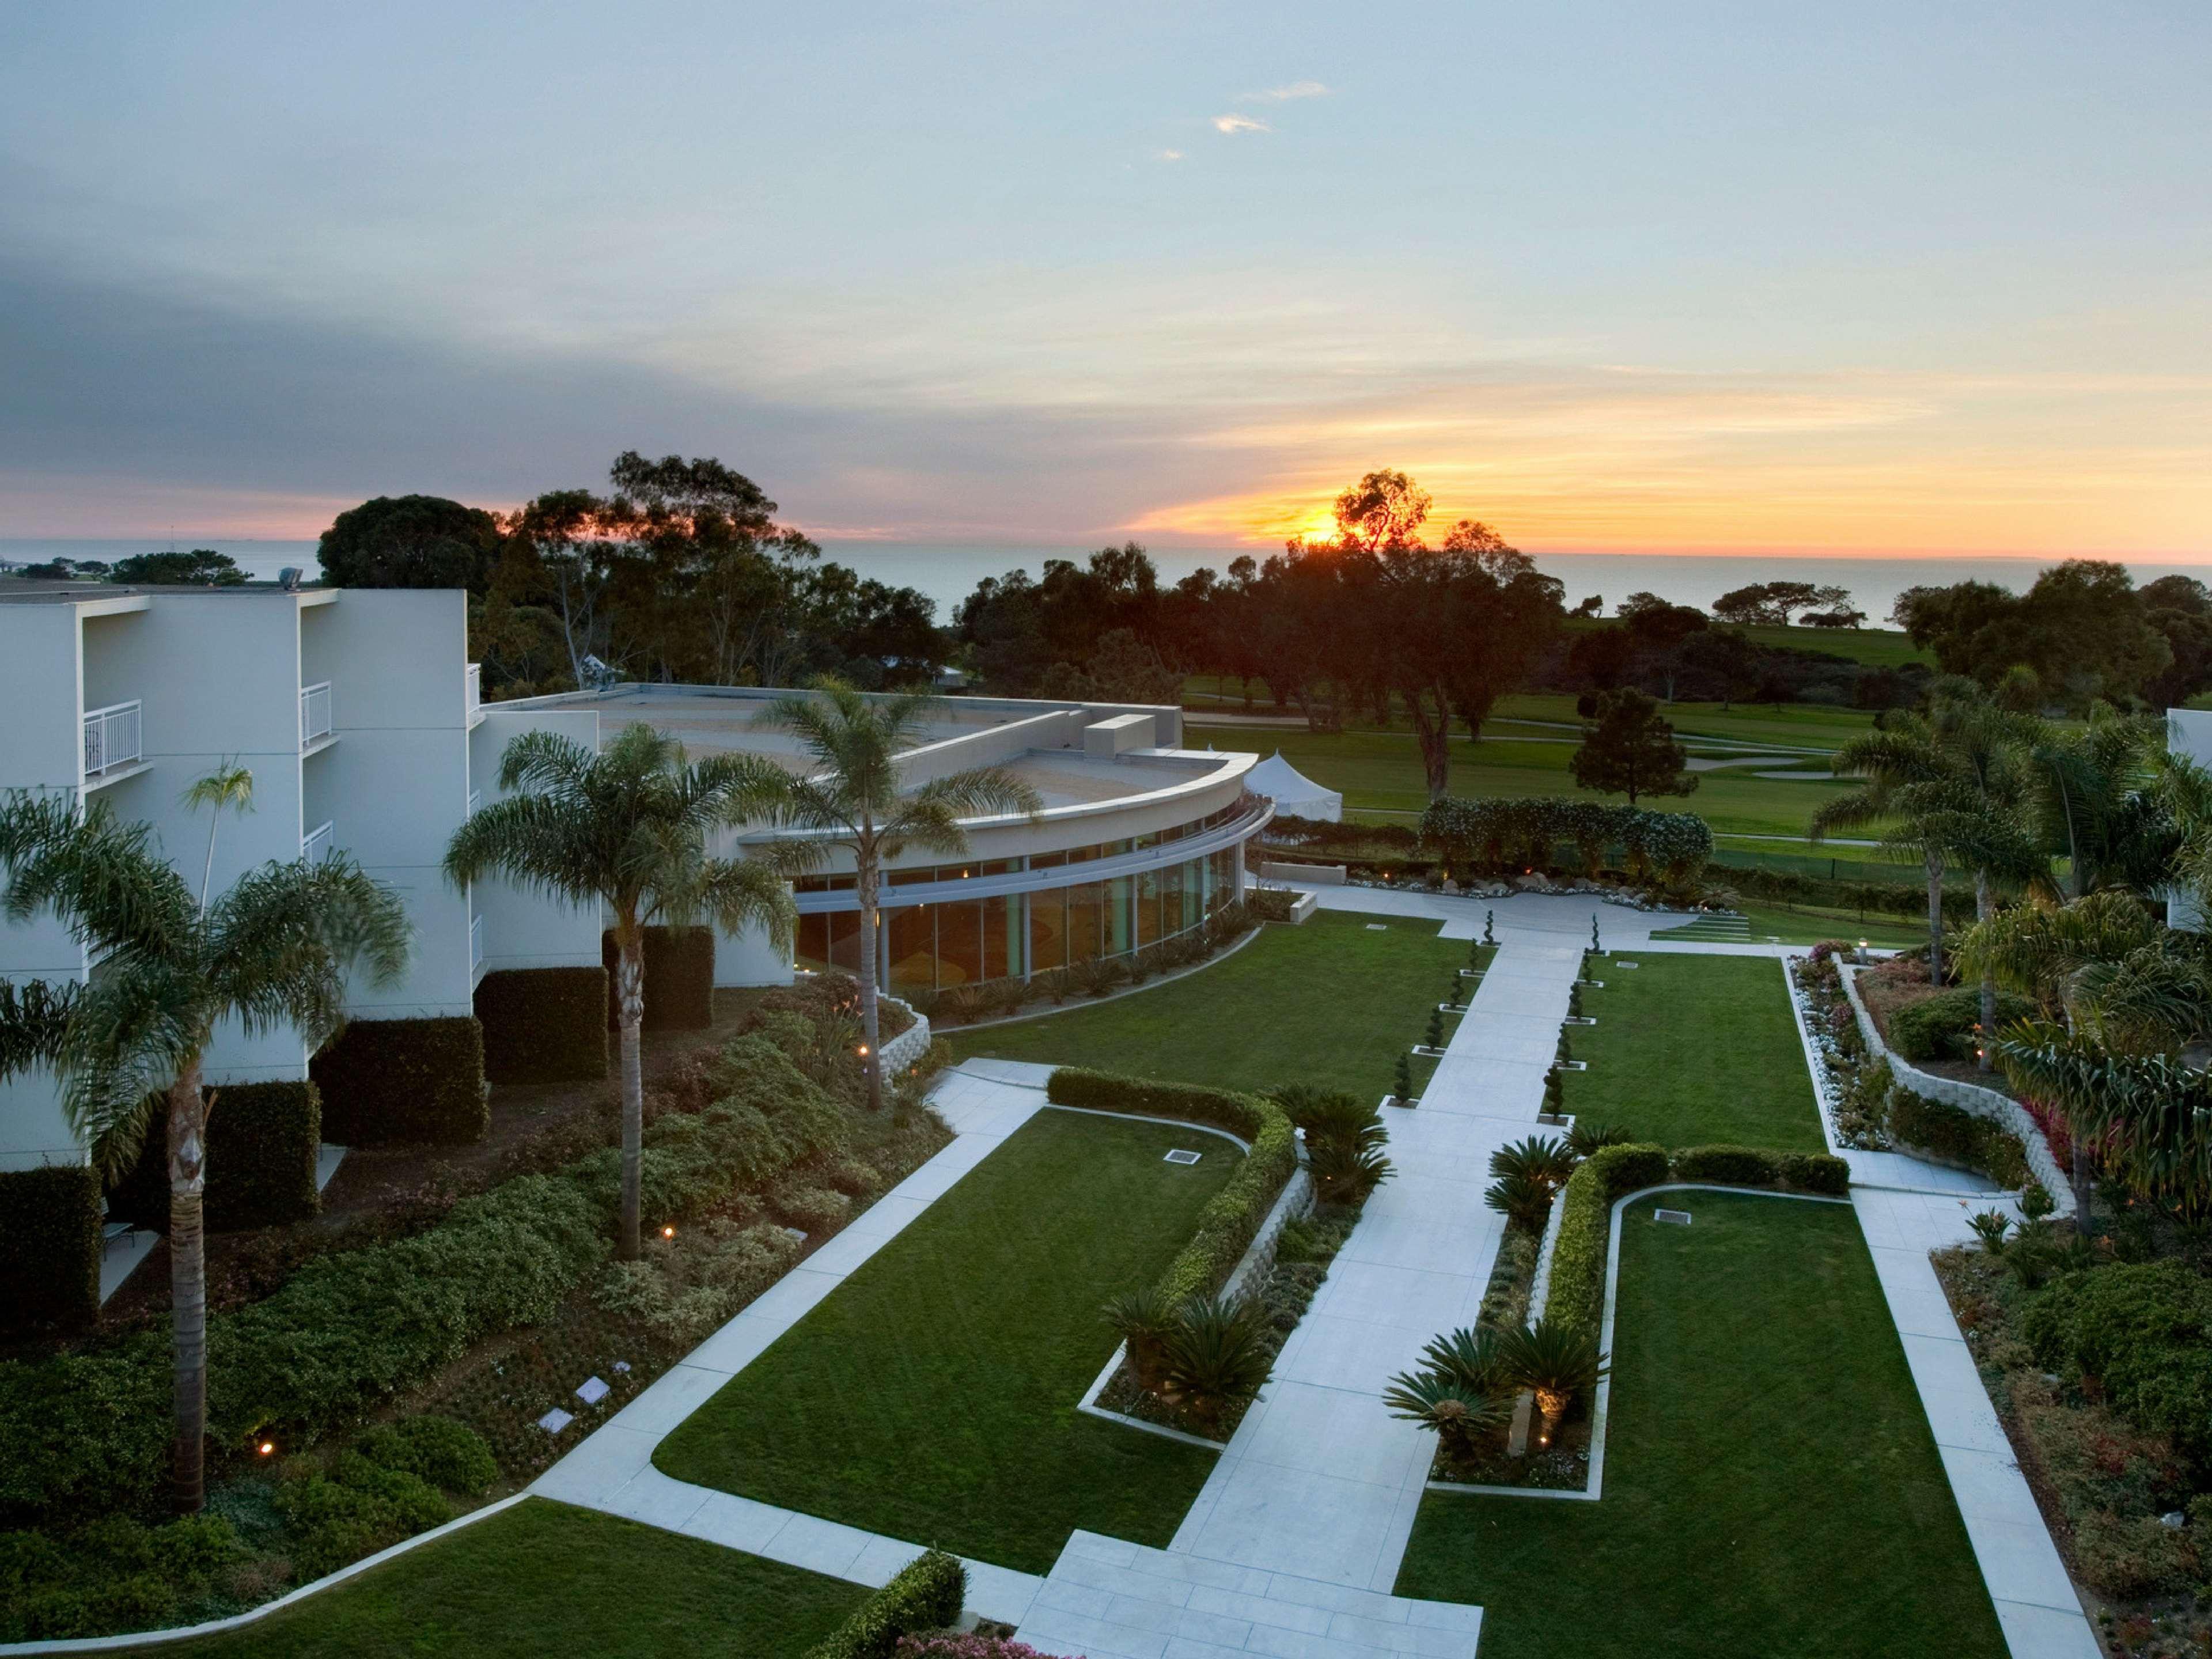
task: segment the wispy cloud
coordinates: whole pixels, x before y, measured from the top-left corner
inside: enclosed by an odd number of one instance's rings
[[[1217,131],[1225,135],[1233,136],[1243,133],[1268,133],[1273,130],[1266,121],[1237,113],[1225,113],[1212,118],[1212,124]]]
[[[1175,162],[1184,159],[1184,151],[1174,149],[1163,149],[1156,153],[1155,160],[1164,162]]]
[[[1324,84],[1312,79],[1303,79],[1261,91],[1245,94],[1244,101],[1285,102],[1328,95],[1329,89]]]

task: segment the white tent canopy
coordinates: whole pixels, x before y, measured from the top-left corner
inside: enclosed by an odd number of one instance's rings
[[[1251,792],[1273,799],[1279,813],[1319,820],[1339,821],[1341,817],[1343,797],[1340,792],[1329,790],[1304,776],[1283,757],[1279,750],[1267,759],[1255,766],[1246,776],[1246,786]]]

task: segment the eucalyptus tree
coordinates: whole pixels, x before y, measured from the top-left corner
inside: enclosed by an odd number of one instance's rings
[[[817,859],[837,848],[853,858],[860,914],[860,972],[866,1082],[871,1110],[882,1105],[877,945],[883,868],[911,847],[947,856],[959,856],[968,846],[963,821],[981,817],[1038,813],[1042,803],[1036,789],[1010,769],[992,764],[929,778],[909,788],[902,775],[900,756],[923,740],[940,700],[917,691],[870,697],[841,679],[824,676],[809,693],[778,698],[763,714],[761,722],[791,733],[811,766],[803,776],[778,772],[763,805],[772,821],[808,832],[803,846]]]
[[[510,741],[501,757],[498,782],[507,796],[472,814],[453,836],[444,862],[448,878],[461,887],[495,875],[544,896],[598,908],[610,921],[617,948],[616,986],[622,1106],[619,1255],[634,1260],[640,1252],[642,1109],[641,1051],[645,930],[652,925],[687,926],[704,919],[730,932],[760,927],[779,950],[789,948],[794,912],[784,872],[770,859],[715,857],[708,847],[714,833],[738,824],[773,795],[783,775],[773,763],[756,757],[717,756],[690,762],[679,742],[647,725],[632,723],[596,752],[556,732],[529,731]]]
[[[17,793],[0,804],[0,869],[6,872],[5,910],[16,921],[49,912],[82,939],[98,965],[82,987],[18,989],[0,1010],[15,1035],[0,1047],[0,1070],[47,1065],[59,1079],[64,1113],[96,1165],[112,1182],[136,1163],[150,1126],[166,1107],[173,1364],[173,1494],[180,1511],[198,1511],[204,1501],[208,1356],[204,1217],[208,1126],[222,1091],[204,1086],[204,1054],[219,1026],[229,1024],[250,1037],[291,1029],[313,1049],[339,1031],[349,974],[388,984],[404,969],[410,937],[399,902],[344,856],[260,866],[216,895],[204,875],[198,896],[154,846],[150,825],[119,822],[102,802],[81,811],[70,795]],[[251,809],[251,776],[234,769],[210,775],[186,793],[186,803],[216,811]]]

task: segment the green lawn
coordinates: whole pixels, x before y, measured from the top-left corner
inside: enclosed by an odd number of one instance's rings
[[[1695,1216],[1688,1228],[1654,1224],[1649,1200],[1626,1210],[1602,1497],[1597,1504],[1431,1494],[1423,1504],[1395,1588],[1397,1595],[1481,1604],[1483,1659],[1704,1659],[1717,1655],[1860,1659],[1908,1655],[1999,1659],[2007,1652],[1853,1212],[1848,1206],[1705,1191],[1667,1197]]]
[[[1862,939],[1878,948],[1899,949],[1926,945],[1926,928],[1895,915],[1869,913],[1863,920],[1857,911],[1814,906],[1784,907],[1745,902],[1737,907],[1747,919],[1749,942],[1808,945],[1832,939]],[[1715,872],[1713,880],[1726,883],[1725,870]],[[1668,929],[1654,934],[1663,939],[1677,930]]]
[[[1031,1572],[1045,1573],[1077,1528],[1164,1547],[1212,1468],[1213,1454],[1078,1414],[1075,1406],[1115,1346],[1097,1310],[1109,1295],[1151,1282],[1192,1235],[1199,1211],[1228,1179],[1240,1157],[1228,1141],[1182,1127],[1048,1110],[1031,1120],[662,1443],[653,1460],[670,1476]],[[1164,1152],[1180,1146],[1204,1152],[1195,1167],[1165,1164]]]
[[[590,1655],[592,1659],[790,1659],[819,1641],[848,1617],[868,1593],[863,1587],[598,1512],[533,1498],[234,1632],[131,1651],[185,1659],[400,1659],[428,1655],[469,1656],[471,1659],[539,1659],[552,1654]]]
[[[948,1031],[956,1054],[1085,1066],[1158,1079],[1248,1091],[1299,1080],[1376,1098],[1390,1088],[1397,1053],[1425,1037],[1429,1009],[1442,999],[1453,971],[1468,963],[1468,944],[1439,939],[1437,923],[1323,910],[1300,926],[1271,925],[1243,949],[1187,977],[1110,1001],[968,1033]]]
[[[1812,1085],[1778,962],[1770,957],[1644,953],[1637,969],[1622,969],[1618,955],[1595,969],[1607,988],[1583,992],[1582,1008],[1600,1024],[1571,1030],[1573,1055],[1591,1068],[1562,1079],[1566,1109],[1582,1118],[1625,1127],[1638,1138],[1674,1147],[1722,1143],[1815,1152],[1826,1150]]]
[[[1754,626],[1743,630],[1757,644],[1842,657],[1872,666],[1896,668],[1916,663],[1934,668],[1934,653],[1914,645],[1909,635],[1899,630],[1866,628],[1856,629]]]

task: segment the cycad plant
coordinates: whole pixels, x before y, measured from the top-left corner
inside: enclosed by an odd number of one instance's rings
[[[778,698],[762,718],[763,723],[791,733],[811,767],[803,777],[781,773],[765,805],[775,822],[808,832],[806,846],[820,854],[840,849],[854,860],[860,922],[859,945],[868,1100],[872,1111],[881,1105],[877,944],[883,868],[910,848],[954,857],[968,850],[963,822],[981,817],[1037,814],[1042,803],[1036,789],[1012,770],[997,764],[970,768],[908,787],[902,775],[901,757],[923,742],[941,700],[916,691],[871,698],[842,679],[824,676],[806,694]]]
[[[1164,1335],[1164,1370],[1162,1396],[1201,1420],[1215,1420],[1232,1401],[1257,1391],[1273,1369],[1265,1312],[1255,1300],[1233,1298],[1223,1294],[1193,1300],[1180,1309]]]
[[[81,811],[72,796],[12,793],[0,807],[0,869],[7,875],[6,912],[15,921],[51,912],[88,947],[98,965],[85,986],[18,991],[7,1002],[0,1071],[43,1063],[57,1073],[71,1127],[111,1182],[135,1164],[155,1115],[166,1106],[173,1364],[173,1499],[180,1512],[197,1512],[204,1503],[208,1351],[203,1212],[209,1123],[222,1090],[204,1087],[204,1056],[217,1025],[229,1022],[250,1037],[289,1029],[312,1050],[337,1034],[349,974],[384,985],[398,978],[408,957],[408,928],[400,903],[344,855],[261,866],[219,894],[211,894],[212,840],[198,896],[152,843],[150,825],[118,822],[102,802]],[[251,808],[251,775],[233,768],[204,779],[185,799],[216,812]]]
[[[1500,1364],[1510,1385],[1532,1392],[1540,1418],[1540,1443],[1550,1444],[1565,1414],[1595,1388],[1609,1370],[1609,1361],[1600,1350],[1595,1335],[1581,1324],[1548,1317],[1504,1335],[1500,1344]]]
[[[1531,1233],[1540,1234],[1545,1229],[1557,1188],[1551,1182],[1514,1173],[1494,1181],[1485,1191],[1485,1205],[1504,1216],[1509,1224]]]
[[[1102,1311],[1103,1319],[1125,1343],[1127,1359],[1139,1386],[1151,1392],[1159,1392],[1166,1381],[1166,1339],[1175,1322],[1175,1310],[1156,1287],[1147,1286],[1123,1293],[1108,1301]]]
[[[1499,1334],[1487,1328],[1460,1328],[1432,1339],[1425,1347],[1422,1357],[1427,1370],[1450,1378],[1468,1389],[1486,1396],[1509,1393],[1513,1385],[1506,1369]]]
[[[1633,1137],[1630,1132],[1616,1126],[1593,1120],[1577,1119],[1568,1131],[1567,1140],[1569,1150],[1577,1160],[1586,1158],[1604,1147],[1630,1143]]]
[[[1322,1202],[1335,1205],[1359,1202],[1394,1174],[1394,1167],[1383,1152],[1389,1138],[1377,1108],[1346,1091],[1321,1090],[1311,1085],[1290,1085],[1274,1091],[1274,1097],[1305,1137],[1309,1169]]]
[[[1455,1463],[1468,1461],[1480,1451],[1483,1441],[1507,1425],[1514,1410],[1509,1399],[1468,1387],[1451,1376],[1434,1370],[1401,1373],[1392,1378],[1382,1395],[1382,1402],[1394,1417],[1414,1422],[1436,1434],[1448,1459]]]
[[[1577,1158],[1569,1144],[1556,1136],[1531,1136],[1494,1150],[1490,1159],[1490,1171],[1494,1177],[1523,1177],[1554,1187],[1562,1186],[1572,1172]]]
[[[501,757],[498,782],[507,797],[469,816],[452,837],[444,864],[448,878],[461,887],[494,875],[545,896],[602,911],[611,921],[617,953],[616,981],[622,1096],[621,1214],[617,1249],[623,1260],[635,1259],[640,1249],[645,929],[654,924],[681,926],[706,919],[732,933],[749,925],[762,927],[780,950],[789,946],[794,910],[783,870],[763,860],[713,856],[708,838],[743,820],[781,788],[785,775],[772,763],[755,757],[717,756],[690,762],[678,741],[641,723],[628,726],[597,752],[555,732],[529,731],[509,742]]]

